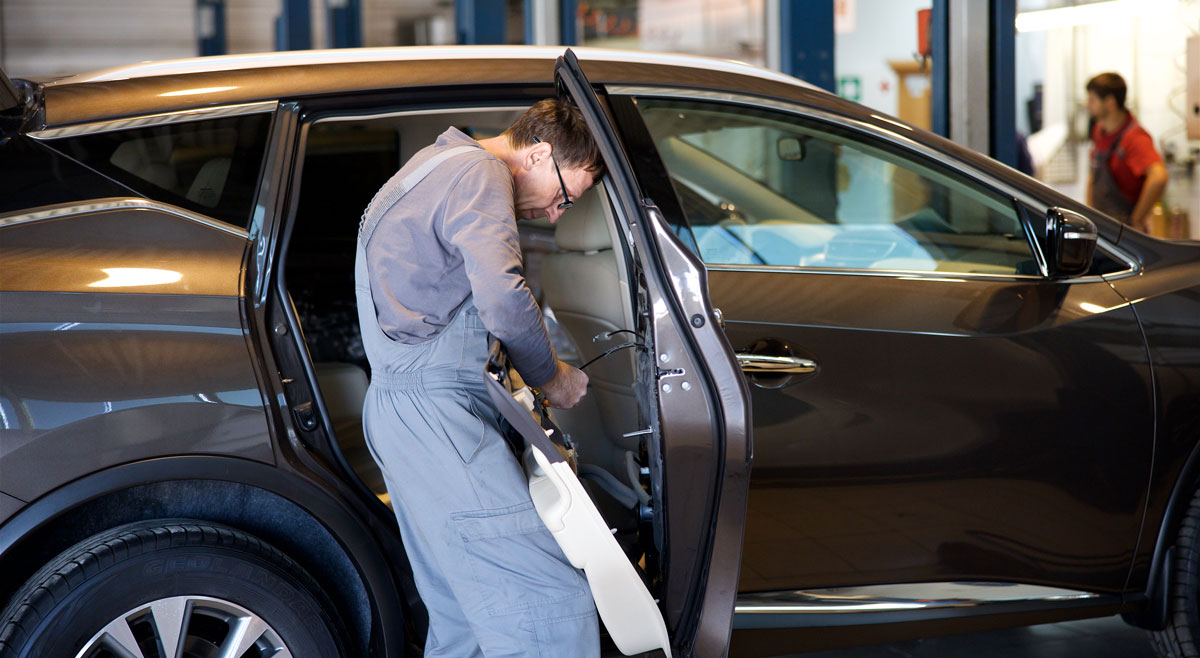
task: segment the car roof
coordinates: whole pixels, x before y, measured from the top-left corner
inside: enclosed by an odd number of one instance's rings
[[[373,48],[274,52],[145,62],[73,75],[44,82],[40,87],[43,98],[42,128],[213,106],[333,94],[469,85],[528,85],[547,86],[553,83],[554,62],[565,50],[560,47],[516,46],[454,46]],[[848,112],[858,107],[796,78],[736,61],[688,55],[591,48],[574,49],[586,74],[593,83],[696,87],[843,105]]]
[[[441,60],[520,59],[553,60],[564,52],[560,47],[534,46],[426,46],[422,47],[383,47],[269,52],[150,61],[87,72],[56,79],[46,86],[201,72],[211,72],[307,65],[414,60],[424,61]],[[571,49],[582,59],[612,62],[651,63],[730,72],[754,76],[817,89],[812,85],[792,77],[737,61],[683,54],[581,47]]]

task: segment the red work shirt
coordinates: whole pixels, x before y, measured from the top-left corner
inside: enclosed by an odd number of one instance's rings
[[[1108,165],[1118,189],[1125,198],[1135,204],[1140,195],[1148,168],[1156,162],[1162,161],[1154,147],[1152,138],[1136,121],[1132,113],[1127,113],[1127,118],[1122,127],[1128,126],[1123,135],[1115,153],[1111,154]],[[1104,133],[1098,121],[1092,131],[1093,154],[1109,149],[1121,128],[1111,133]]]

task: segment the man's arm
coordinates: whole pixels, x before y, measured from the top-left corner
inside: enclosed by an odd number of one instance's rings
[[[1089,166],[1087,178],[1085,200],[1086,205],[1092,206],[1093,200],[1093,174]]]
[[[549,338],[541,312],[524,278],[519,240],[512,205],[511,180],[500,162],[484,161],[471,167],[448,193],[443,238],[459,249],[472,290],[473,300],[484,326],[504,344],[514,365],[526,383],[541,389],[553,407],[568,408],[575,406],[585,394],[588,378],[583,372],[557,359]]]
[[[1150,227],[1149,222],[1151,212],[1155,203],[1160,199],[1165,188],[1169,177],[1164,164],[1160,161],[1152,164],[1147,168],[1145,180],[1139,197],[1131,213],[1130,221],[1133,227],[1143,232],[1149,233]]]
[[[474,304],[485,327],[505,344],[514,365],[529,385],[540,386],[556,375],[557,359],[549,340],[540,310],[524,279],[519,240],[513,213],[510,177],[500,162],[484,160],[472,165],[447,192],[442,238],[457,249],[463,260],[465,272],[470,282]]]

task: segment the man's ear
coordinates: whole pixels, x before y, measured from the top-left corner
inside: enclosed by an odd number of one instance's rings
[[[527,170],[531,170],[537,165],[543,161],[549,159],[552,153],[552,146],[543,142],[537,142],[528,147],[522,159],[522,165]]]

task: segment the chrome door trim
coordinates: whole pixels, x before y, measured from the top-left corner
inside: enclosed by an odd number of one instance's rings
[[[1011,275],[976,273],[964,273],[916,270],[901,270],[838,268],[824,268],[800,266],[745,265],[706,264],[706,268],[712,271],[784,273],[829,274],[860,276],[884,276],[894,278],[918,278],[928,280],[951,282],[965,282],[969,280],[998,281],[1044,281],[1045,276],[1016,274]]]
[[[29,222],[55,219],[82,214],[120,210],[152,210],[176,216],[248,240],[250,235],[247,230],[191,211],[180,207],[149,199],[130,197],[128,198],[109,198],[80,202],[73,202],[41,207],[19,213],[0,215],[0,227],[9,226]]]
[[[918,153],[943,164],[964,175],[981,181],[1006,195],[1045,213],[1049,206],[1015,187],[996,179],[986,172],[954,159],[924,144],[897,132],[846,116],[770,97],[690,88],[629,85],[605,85],[607,93],[642,97],[651,96],[681,99],[710,100],[746,106],[779,110],[842,126]],[[1094,275],[1059,281],[1072,283],[1110,280],[1136,274],[1141,270],[1137,261],[1101,237],[1097,245],[1111,256],[1127,265],[1125,270],[1102,275]],[[765,270],[757,266],[740,266],[724,267],[705,263],[709,269],[729,269],[737,271],[791,271],[807,273],[852,274],[873,274],[877,272],[834,269],[824,270],[807,269],[799,266],[766,266]],[[902,271],[907,276],[946,278],[981,278],[993,280],[1041,280],[1045,277],[1033,275],[986,275],[943,272]],[[882,115],[872,114],[872,118],[911,132],[912,127]],[[878,270],[879,275],[893,276],[897,270]],[[1035,259],[1044,256],[1035,242],[1034,247]]]
[[[735,355],[739,366],[743,372],[754,374],[808,374],[817,371],[817,365],[814,361],[797,357],[754,354],[742,352],[737,352]]]
[[[207,107],[131,117],[51,128],[28,132],[28,136],[40,140],[46,140],[74,136],[105,133],[115,131],[226,117],[272,112],[278,107],[277,100],[213,107]]]
[[[847,276],[879,276],[903,279],[950,282],[987,281],[1029,282],[1052,281],[1070,284],[1077,283],[1096,282],[1102,279],[1119,279],[1135,274],[1139,271],[1132,258],[1100,237],[1098,247],[1105,246],[1111,256],[1127,265],[1127,269],[1100,275],[1092,275],[1058,279],[1051,279],[1039,275],[968,273],[910,270],[880,270],[847,268],[841,269],[798,266],[744,265],[706,264],[706,268],[711,271],[785,273],[840,275]]]
[[[985,582],[935,582],[818,589],[745,594],[738,597],[735,615],[786,614],[868,613],[951,608],[976,608],[993,604],[1019,602],[1076,602],[1102,599],[1101,595],[1089,592],[1026,584]]]

